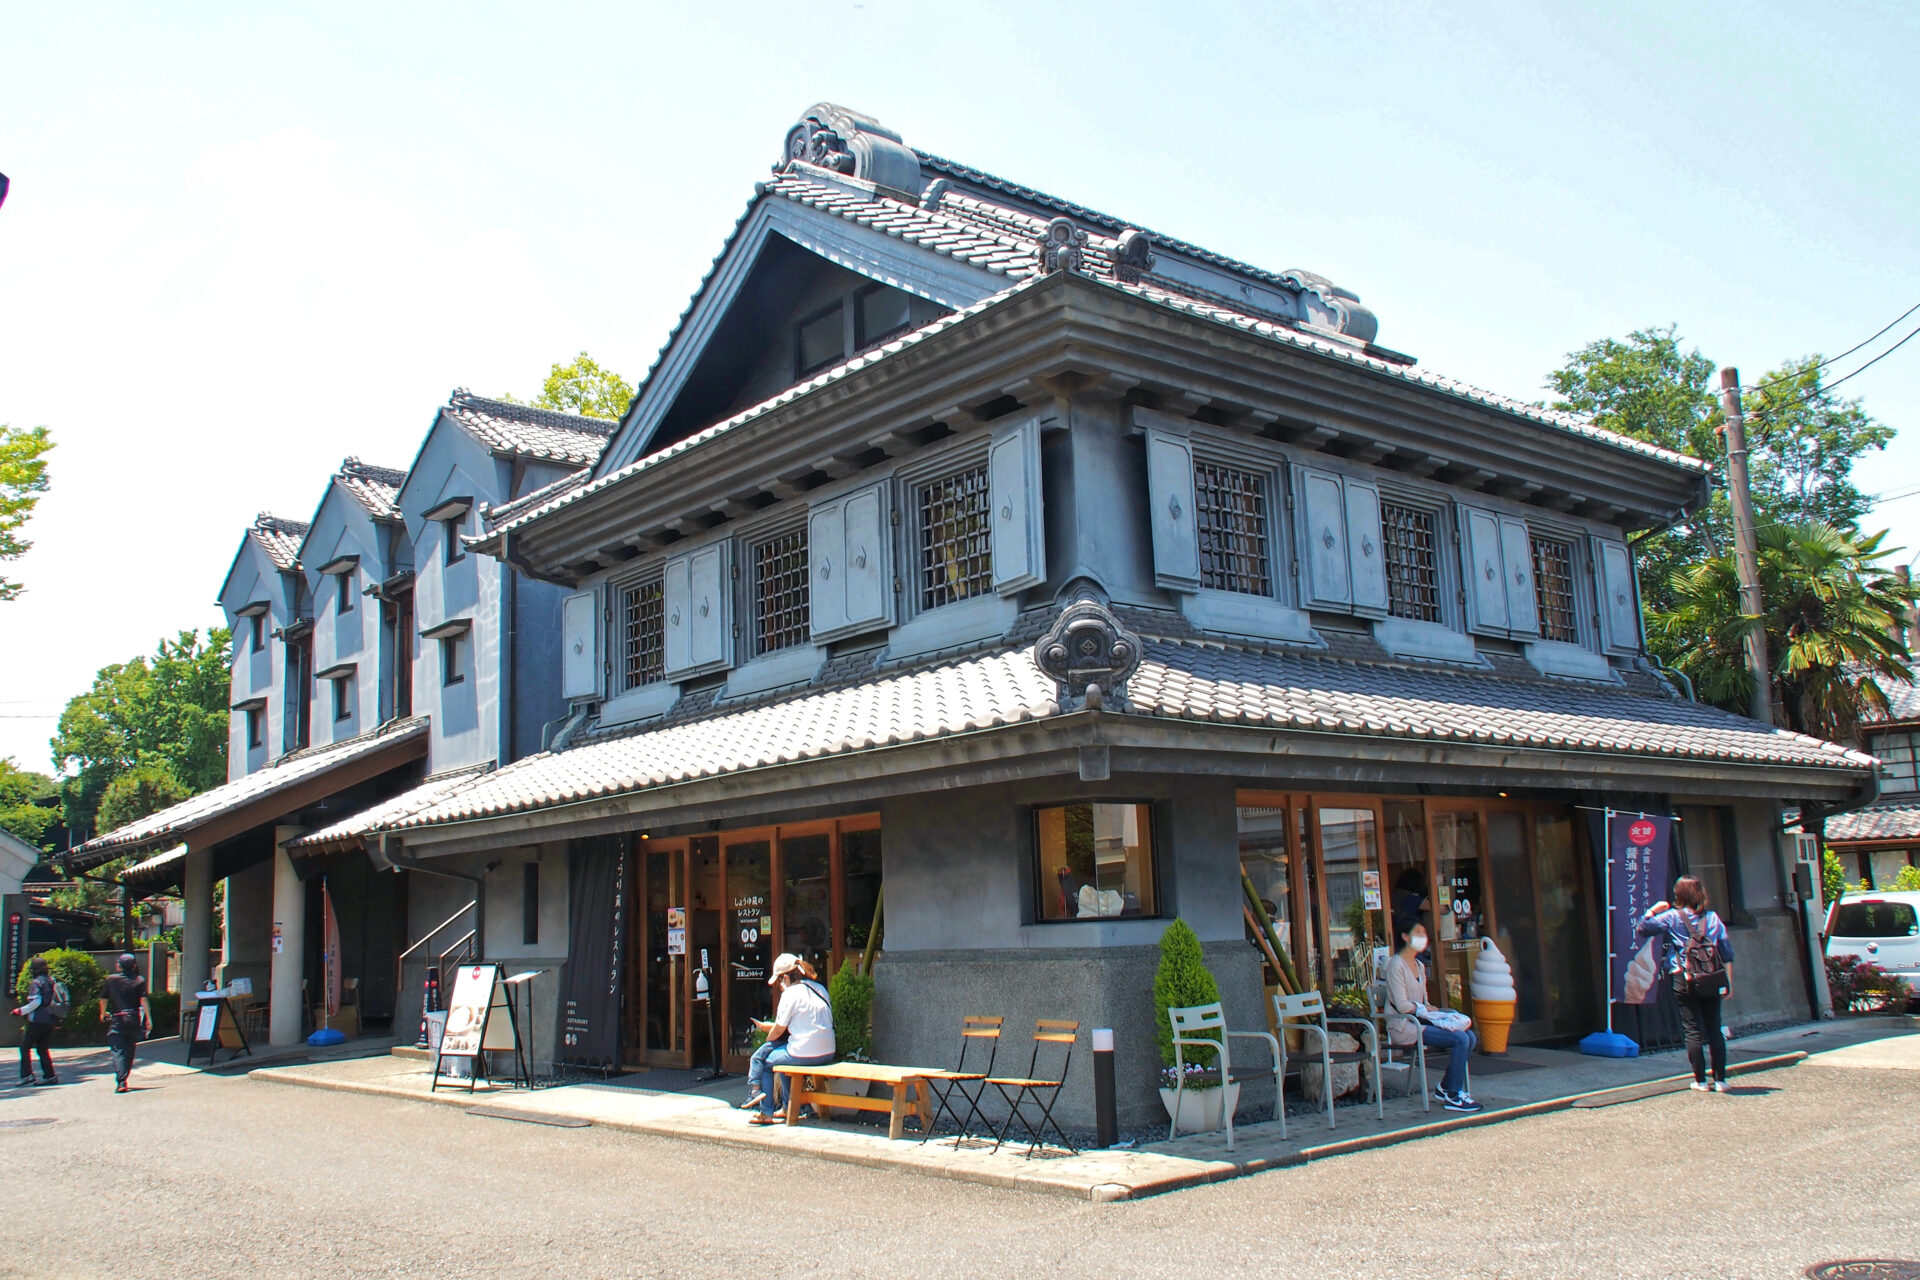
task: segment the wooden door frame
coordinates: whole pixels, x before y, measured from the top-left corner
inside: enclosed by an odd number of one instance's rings
[[[691,1006],[693,966],[691,962],[692,931],[690,917],[686,925],[689,948],[682,970],[678,992],[671,996],[669,1044],[673,1041],[672,1026],[685,1023],[684,1050],[649,1050],[646,1045],[647,1021],[650,1013],[648,991],[651,961],[647,938],[649,905],[647,899],[648,875],[645,858],[657,854],[679,857],[683,890],[690,890],[691,868],[691,838],[685,837],[654,839],[631,836],[632,883],[627,888],[636,909],[628,931],[630,978],[627,989],[636,994],[634,1045],[638,1051],[631,1060],[626,1056],[627,1039],[623,1035],[622,1060],[641,1068],[691,1068],[693,1050]],[[683,908],[690,910],[690,903],[680,903]]]

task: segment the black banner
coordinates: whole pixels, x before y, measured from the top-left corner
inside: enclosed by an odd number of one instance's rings
[[[611,1070],[619,1068],[619,1026],[625,945],[628,836],[616,835],[570,841],[570,949],[562,980],[558,1060],[566,1064]]]

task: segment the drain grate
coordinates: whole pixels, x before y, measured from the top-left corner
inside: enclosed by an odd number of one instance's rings
[[[0,1128],[25,1128],[49,1125],[56,1123],[58,1118],[52,1117],[22,1117],[0,1120]]]
[[[1822,1263],[1808,1267],[1804,1274],[1812,1280],[1920,1280],[1920,1261],[1887,1259],[1852,1259]]]

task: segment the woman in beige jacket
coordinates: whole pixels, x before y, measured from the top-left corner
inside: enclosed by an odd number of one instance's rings
[[[1449,1051],[1448,1067],[1435,1096],[1447,1111],[1472,1112],[1482,1109],[1466,1091],[1467,1062],[1478,1038],[1472,1030],[1454,1031],[1429,1024],[1420,1017],[1426,1012],[1427,980],[1421,957],[1430,943],[1424,923],[1396,914],[1393,925],[1396,950],[1384,967],[1388,1043],[1408,1047],[1422,1043]]]

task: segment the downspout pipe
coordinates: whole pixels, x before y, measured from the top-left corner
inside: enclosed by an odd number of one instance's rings
[[[379,837],[379,850],[376,862],[384,862],[389,868],[419,872],[467,882],[473,886],[475,954],[481,958],[485,957],[484,932],[484,876],[458,872],[430,865],[417,858],[389,850],[390,833],[382,832]]]

